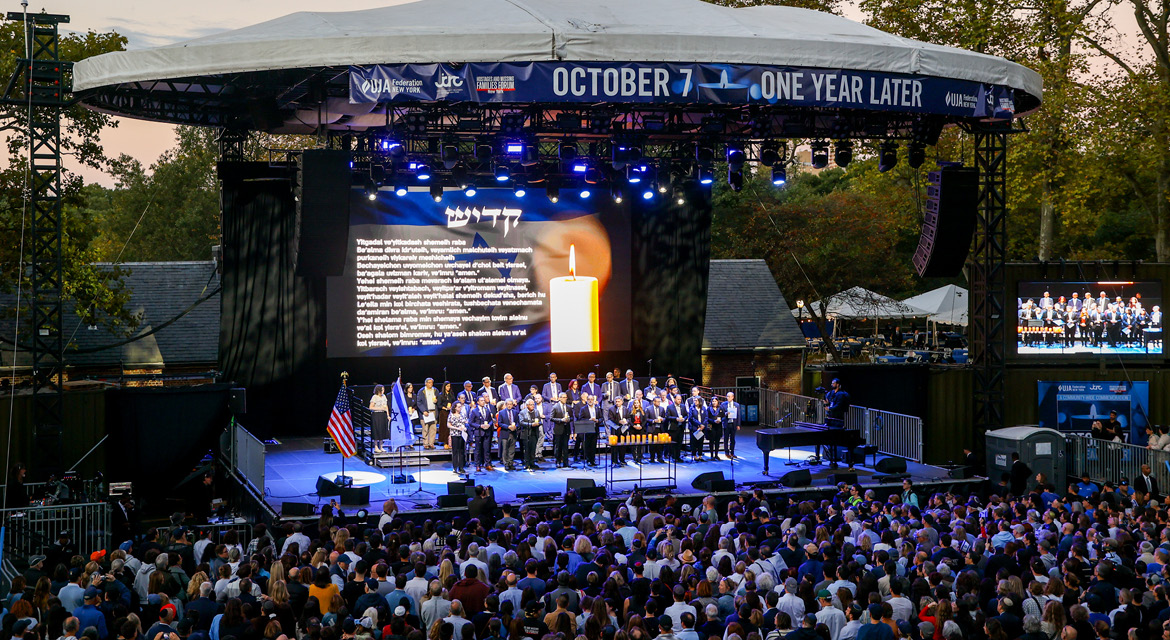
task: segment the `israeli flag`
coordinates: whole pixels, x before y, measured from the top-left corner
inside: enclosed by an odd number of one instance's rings
[[[391,413],[389,423],[389,445],[392,449],[411,446],[413,438],[411,425],[404,391],[400,376],[393,386]]]

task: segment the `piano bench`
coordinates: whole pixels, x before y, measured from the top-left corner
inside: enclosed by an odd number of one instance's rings
[[[873,456],[873,464],[876,464],[879,449],[878,445],[863,444],[856,447],[852,450],[852,455],[855,460],[859,458],[861,463],[865,464],[865,458],[869,456]]]

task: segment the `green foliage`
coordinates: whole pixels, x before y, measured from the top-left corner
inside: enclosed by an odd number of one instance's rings
[[[735,8],[771,5],[782,5],[835,13],[840,13],[843,0],[704,0],[713,4]]]

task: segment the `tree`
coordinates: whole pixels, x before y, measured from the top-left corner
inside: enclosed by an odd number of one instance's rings
[[[92,222],[85,205],[87,195],[78,176],[67,173],[63,179],[62,200],[63,294],[65,301],[73,301],[83,321],[121,330],[136,325],[136,319],[123,308],[129,296],[120,283],[120,272],[93,266],[96,255],[92,248]],[[0,291],[14,294],[19,276],[26,292],[30,287],[28,265],[28,226],[30,222],[25,197],[28,180],[28,141],[23,120],[25,113],[21,107],[0,106],[0,127],[6,136],[7,163],[0,173]],[[101,168],[107,160],[98,136],[103,127],[117,125],[110,117],[77,105],[65,110],[63,117],[62,152],[81,164]],[[117,34],[90,32],[82,34],[63,33],[59,38],[62,59],[73,61],[124,48],[127,39]],[[16,59],[24,55],[25,47],[22,24],[15,22],[0,23],[0,77],[9,78],[16,67]],[[28,318],[27,302],[20,308],[7,307],[2,312]]]
[[[843,0],[704,0],[710,3],[728,7],[737,8],[756,6],[775,5],[790,6],[839,14]]]

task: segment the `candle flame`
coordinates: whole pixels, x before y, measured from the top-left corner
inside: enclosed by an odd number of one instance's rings
[[[570,248],[569,263],[569,277],[575,277],[575,245],[571,244]]]

